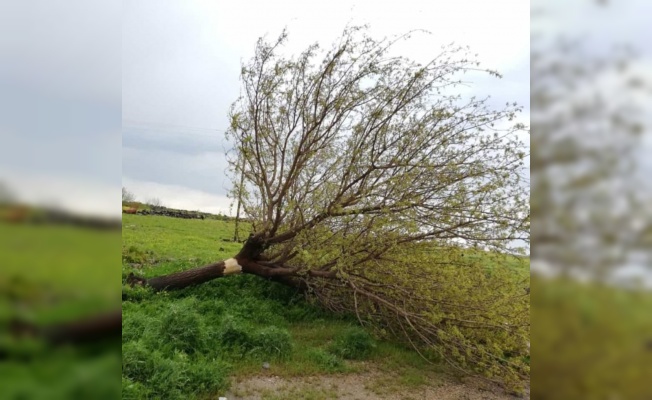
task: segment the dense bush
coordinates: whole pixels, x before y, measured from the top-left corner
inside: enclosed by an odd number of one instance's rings
[[[227,349],[234,353],[242,354],[247,352],[256,346],[255,340],[252,336],[253,326],[245,322],[227,315],[222,321],[218,335],[219,343],[222,348]]]
[[[142,341],[134,341],[123,344],[122,349],[122,375],[126,378],[136,382],[147,382],[153,375],[161,359],[160,353],[147,348]]]
[[[149,391],[145,385],[139,382],[136,382],[123,376],[122,379],[122,400],[136,400],[148,397]]]
[[[526,289],[529,285],[528,259],[473,250],[457,249],[436,252],[427,244],[413,245],[411,252],[396,250],[391,257],[402,262],[391,265],[392,279],[388,282],[387,271],[380,269],[368,270],[363,277],[352,276],[358,290],[371,293],[379,287],[383,288],[383,302],[379,303],[372,297],[357,296],[349,290],[337,285],[326,286],[319,300],[336,311],[343,309],[357,310],[366,327],[372,329],[377,337],[416,346],[422,355],[436,355],[430,361],[444,362],[470,374],[479,374],[514,391],[523,391],[527,382],[530,368],[527,359],[530,324],[529,299]]]

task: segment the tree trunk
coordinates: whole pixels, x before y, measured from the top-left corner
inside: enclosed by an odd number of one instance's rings
[[[122,328],[122,310],[116,310],[108,313],[95,315],[74,321],[53,326],[47,327],[42,331],[47,340],[54,344],[63,343],[80,343],[91,342],[111,337],[118,338],[121,336]]]
[[[256,236],[251,234],[238,254],[234,257],[220,262],[214,263],[199,267],[162,276],[147,279],[134,275],[132,272],[127,279],[127,283],[132,286],[137,285],[151,287],[156,291],[180,289],[199,284],[218,278],[234,274],[238,274],[243,272],[271,278],[280,278],[275,280],[288,282],[295,282],[290,279],[279,279],[284,277],[281,277],[277,270],[273,270],[262,266],[256,263],[262,253],[266,249],[266,244],[260,236]]]
[[[174,290],[204,283],[217,278],[240,273],[247,273],[259,276],[301,290],[307,290],[306,280],[296,275],[296,270],[278,267],[274,268],[259,264],[260,256],[267,246],[261,237],[251,234],[242,249],[235,257],[219,262],[166,275],[155,277],[149,279],[137,276],[132,273],[128,276],[126,283],[132,286],[141,286],[150,287],[156,291]],[[310,276],[332,277],[333,273],[314,272],[309,271]]]
[[[11,320],[9,324],[9,333],[15,337],[39,337],[52,344],[72,343],[76,344],[80,343],[97,341],[106,338],[119,338],[122,330],[122,315],[121,308],[110,312],[89,316],[72,321],[43,327],[18,319]]]
[[[152,288],[156,291],[180,289],[190,286],[199,284],[221,277],[242,272],[242,268],[234,257],[227,260],[167,275],[146,279],[135,276],[132,272],[126,281],[131,285],[137,285],[148,286]]]

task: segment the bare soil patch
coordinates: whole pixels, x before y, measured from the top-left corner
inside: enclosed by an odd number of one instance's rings
[[[456,400],[460,399],[471,400],[506,400],[529,399],[529,395],[521,396],[510,395],[498,387],[487,384],[483,381],[471,378],[459,379],[443,375],[430,379],[425,383],[414,385],[401,383],[399,377],[376,370],[358,373],[304,377],[281,377],[273,375],[263,375],[241,379],[235,378],[230,391],[224,396],[229,400],[322,400],[331,399],[354,400],[375,400],[379,399],[394,400]]]

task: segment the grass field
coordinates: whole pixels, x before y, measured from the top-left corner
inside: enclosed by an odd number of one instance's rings
[[[262,363],[270,363],[268,373],[285,377],[297,377],[321,374],[338,374],[361,371],[363,364],[352,359],[376,360],[384,365],[400,362],[405,368],[406,377],[424,368],[424,362],[411,351],[386,344],[378,344],[350,318],[330,315],[307,303],[295,290],[251,276],[242,275],[214,281],[200,286],[169,293],[135,295],[136,301],[123,302],[123,398],[146,398],[151,395],[172,398],[199,398],[224,392],[229,386],[229,377],[243,378],[260,374]],[[233,235],[233,224],[215,220],[188,220],[160,217],[125,215],[123,222],[123,276],[133,271],[146,276],[152,276],[192,267],[233,256],[240,249],[240,244],[228,241]]]
[[[607,285],[580,283],[567,278],[547,279],[534,275],[532,281],[532,317],[537,327],[532,332],[534,370],[537,382],[532,393],[534,398],[553,398],[564,399],[597,398],[647,399],[652,398],[652,387],[649,381],[652,374],[652,294],[649,289],[625,289]]]
[[[377,341],[358,328],[353,318],[331,315],[306,302],[291,289],[251,276],[242,275],[221,279],[177,292],[156,294],[134,290],[130,300],[123,303],[123,399],[163,398],[189,398],[207,399],[228,393],[228,398],[293,399],[325,399],[342,398],[343,389],[357,378],[370,396],[358,398],[409,399],[465,398],[508,399],[488,392],[435,392],[433,387],[450,385],[450,371],[443,366],[429,365],[413,351],[391,343]],[[535,398],[579,398],[590,393],[621,393],[632,398],[641,393],[650,394],[648,382],[652,360],[649,312],[652,298],[648,292],[587,285],[565,280],[533,279],[532,284],[532,306],[537,328],[533,332],[535,374],[549,384],[533,387]],[[239,244],[228,241],[233,235],[233,224],[215,220],[188,220],[160,217],[125,215],[123,222],[123,278],[130,272],[151,276],[193,267],[233,256],[240,248]],[[482,257],[482,263],[491,269],[507,265],[518,279],[529,278],[528,259],[508,261],[485,254],[468,253],[468,257]],[[270,369],[261,368],[266,361]]]
[[[120,395],[120,385],[116,378],[120,370],[120,352],[119,341],[95,343],[90,346],[75,346],[50,347],[38,338],[16,336],[8,329],[12,321],[22,321],[39,327],[71,321],[108,310],[116,310],[120,305],[118,282],[120,233],[57,225],[0,224],[0,399],[67,399],[76,398],[113,399]]]
[[[438,380],[444,367],[429,365],[412,350],[392,343],[378,342],[358,326],[354,317],[332,315],[307,302],[293,289],[248,274],[216,280],[179,291],[155,294],[142,289],[125,289],[129,298],[123,304],[123,399],[163,398],[170,399],[208,398],[225,393],[234,380],[244,380],[261,375],[297,379],[314,376],[359,374],[374,370],[380,373],[378,378],[367,384],[368,389],[387,394],[415,389]],[[218,220],[191,220],[154,216],[123,215],[123,279],[131,272],[149,277],[194,267],[234,256],[242,245],[230,241],[234,227],[232,223]],[[329,398],[327,389],[322,393],[307,393],[308,388],[292,394],[293,398]],[[261,398],[276,398],[274,393],[263,394]]]

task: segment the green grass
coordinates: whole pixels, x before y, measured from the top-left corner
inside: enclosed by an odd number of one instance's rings
[[[74,347],[51,347],[38,339],[11,335],[5,326],[16,320],[40,326],[71,321],[106,310],[113,310],[120,306],[118,283],[120,233],[66,226],[19,224],[0,224],[0,352],[6,357],[0,364],[0,398],[60,399],[79,398],[110,399],[119,397],[120,389],[117,373],[120,369],[120,352],[119,343],[106,342]]]
[[[154,216],[143,216],[124,214],[123,219],[123,246],[132,247],[144,250],[149,250],[162,259],[171,259],[187,261],[193,261],[195,267],[199,263],[206,263],[232,256],[240,249],[241,245],[230,241],[233,237],[233,223],[216,220],[196,220]]]
[[[129,289],[130,299],[123,302],[123,395],[127,398],[144,398],[155,396],[170,398],[203,398],[223,393],[228,387],[228,376],[236,376],[240,379],[265,373],[288,378],[327,374],[337,374],[363,371],[360,360],[373,360],[380,368],[409,367],[419,357],[412,350],[388,343],[377,346],[376,341],[358,326],[354,317],[332,315],[307,302],[293,289],[252,276],[240,275],[217,280],[179,291],[155,294],[142,289]],[[240,250],[240,244],[228,241],[233,235],[233,223],[215,220],[189,220],[155,216],[125,215],[123,219],[123,277],[132,272],[147,276],[154,276],[197,266],[233,256]],[[417,368],[424,367],[418,363],[401,378],[407,386],[424,383],[416,375]],[[202,374],[193,372],[192,368],[211,371],[216,383],[212,386],[202,385]],[[171,385],[153,384],[169,374],[183,376],[184,382]],[[299,398],[322,398],[322,393],[288,393]],[[261,369],[264,362],[269,363],[269,370]],[[271,393],[264,398],[274,398]]]
[[[116,251],[120,245],[119,233],[63,226],[4,225],[0,223],[0,259],[2,263],[2,271],[0,275],[0,290],[6,302],[9,298],[18,298],[29,304],[31,312],[37,313],[39,318],[60,319],[54,309],[74,308],[85,300],[92,303],[92,308],[102,302],[108,307],[119,306],[117,269],[120,261]]]
[[[16,316],[28,319],[33,322],[45,324],[68,320],[104,309],[114,309],[119,307],[118,276],[120,237],[119,233],[64,226],[56,226],[12,225],[0,224],[0,262],[2,266],[0,273],[0,322]]]
[[[130,295],[123,303],[123,398],[138,399],[156,397],[171,399],[209,398],[226,392],[230,377],[242,378],[270,374],[285,378],[366,372],[371,369],[383,371],[389,378],[370,383],[372,389],[379,393],[419,387],[436,381],[443,368],[429,364],[411,349],[397,344],[377,341],[359,327],[355,317],[329,314],[318,307],[310,304],[294,289],[250,275],[237,275],[173,292],[153,293],[144,289],[122,288]],[[241,244],[229,241],[233,236],[234,223],[216,220],[192,220],[155,216],[123,215],[123,279],[131,272],[150,277],[191,268],[234,256],[240,249]],[[332,394],[319,391],[309,393],[303,390],[286,392],[283,398],[331,398]],[[529,274],[526,262],[512,258],[509,267]],[[263,392],[263,398],[278,398],[278,394]],[[497,259],[491,262],[493,268],[506,262]],[[210,385],[205,378],[206,374],[213,377]],[[269,369],[262,369],[263,363],[269,363]]]
[[[652,293],[647,289],[626,289],[597,284],[580,283],[564,277],[549,279],[534,275],[532,281],[532,314],[538,328],[532,331],[534,367],[537,375],[537,384],[532,387],[533,398],[553,398],[564,399],[587,398],[603,398],[605,393],[613,394],[613,398],[652,398],[652,387],[649,382],[652,371]]]

